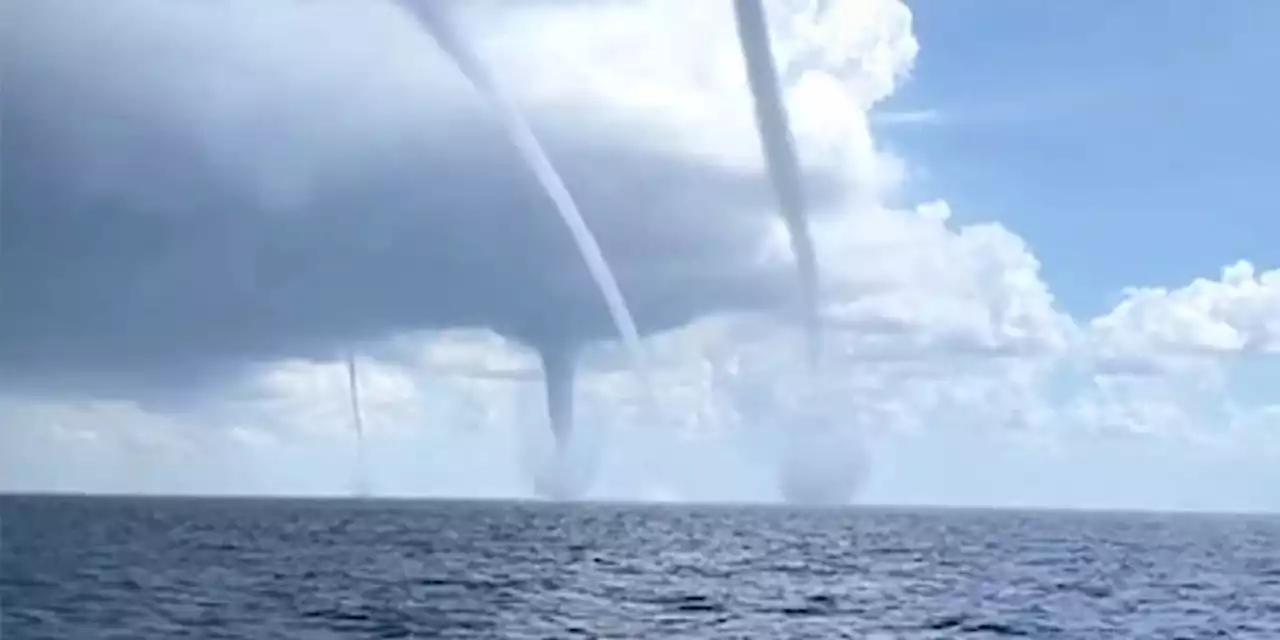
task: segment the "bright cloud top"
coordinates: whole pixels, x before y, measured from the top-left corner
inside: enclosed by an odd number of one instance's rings
[[[878,105],[908,79],[918,49],[909,8],[897,0],[810,2],[779,0],[769,6],[799,148],[805,163],[842,179],[839,197],[826,200],[814,227],[825,288],[828,354],[816,384],[804,372],[796,329],[774,315],[714,309],[646,341],[658,365],[659,406],[643,405],[615,344],[594,347],[579,387],[579,423],[597,425],[600,474],[598,495],[623,498],[772,499],[776,494],[765,457],[780,445],[778,426],[797,421],[836,423],[856,437],[808,445],[817,450],[839,448],[847,466],[869,450],[871,476],[878,474],[876,451],[958,432],[1008,450],[1060,451],[1083,441],[1193,442],[1198,446],[1280,453],[1280,401],[1239,404],[1231,394],[1235,366],[1280,352],[1280,271],[1260,271],[1244,260],[1181,288],[1134,288],[1099,318],[1075,318],[1058,308],[1031,247],[1000,223],[957,224],[944,200],[896,209],[907,163],[879,149],[869,125]],[[343,492],[350,482],[351,438],[342,365],[302,357],[261,362],[229,390],[176,410],[149,409],[132,402],[35,400],[14,394],[0,408],[9,428],[0,435],[0,487],[128,490]],[[728,3],[653,0],[585,6],[547,3],[503,13],[482,2],[460,10],[462,30],[475,36],[480,53],[534,114],[570,113],[592,132],[607,133],[629,146],[732,171],[759,172],[761,161]],[[362,361],[375,484],[388,493],[527,496],[530,455],[546,438],[534,359],[522,347],[481,330],[408,332],[369,344]],[[286,42],[278,50],[248,43],[273,20],[305,14],[317,20],[366,20],[383,26],[384,49],[398,51],[392,71],[369,75],[389,92],[420,92],[421,45],[391,9],[360,10],[323,4],[227,29],[245,51],[264,52],[281,69],[307,69],[306,81],[326,87],[347,67],[308,62],[331,43]],[[750,262],[784,269],[790,264],[780,222],[751,227],[742,221]],[[415,115],[379,105],[377,122],[390,129],[426,126]],[[342,65],[355,65],[367,46],[334,38],[349,55]],[[235,167],[249,179],[262,174],[269,156]],[[729,234],[744,217],[716,216]],[[767,199],[736,205],[768,211]],[[280,156],[281,168],[297,168],[292,156]],[[662,286],[680,288],[678,273]]]

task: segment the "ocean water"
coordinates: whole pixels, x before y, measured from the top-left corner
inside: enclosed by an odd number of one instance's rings
[[[1,497],[0,588],[3,640],[165,639],[512,638],[1060,638],[1103,639],[1280,638],[1280,520],[1261,517],[1048,512],[912,510],[522,503]]]

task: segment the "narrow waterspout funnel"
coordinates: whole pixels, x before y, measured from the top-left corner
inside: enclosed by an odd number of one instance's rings
[[[563,451],[567,446],[573,434],[574,422],[574,393],[577,365],[577,348],[560,343],[540,345],[538,349],[544,374],[544,386],[547,410],[558,451]]]

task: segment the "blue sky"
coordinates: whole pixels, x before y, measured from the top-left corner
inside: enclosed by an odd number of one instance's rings
[[[1274,238],[1280,237],[1280,217],[1272,212],[1276,151],[1280,146],[1280,120],[1269,115],[1280,96],[1280,84],[1270,80],[1280,59],[1280,4],[1245,0],[1144,2],[1027,2],[1003,0],[975,3],[923,0],[910,3],[921,49],[910,81],[881,107],[889,111],[935,111],[939,120],[932,124],[880,126],[883,141],[917,166],[911,194],[944,196],[960,220],[995,217],[1027,239],[1043,262],[1045,275],[1066,308],[1076,314],[1098,314],[1113,305],[1122,287],[1137,285],[1180,286],[1196,277],[1213,276],[1224,264],[1246,257],[1262,268],[1276,266]]]

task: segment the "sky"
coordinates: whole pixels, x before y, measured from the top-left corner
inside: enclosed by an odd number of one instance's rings
[[[765,177],[728,4],[671,0],[454,4],[451,17],[537,128],[596,235],[642,328],[651,389],[642,388],[566,232],[480,102],[417,26],[413,4],[126,0],[93,6],[9,0],[0,50],[0,490],[170,493],[343,494],[352,487],[354,451],[342,353],[357,353],[366,415],[369,482],[376,493],[395,496],[531,497],[550,448],[533,343],[563,339],[584,345],[575,466],[594,477],[592,497],[629,500],[774,501],[793,473],[856,487],[856,503],[1280,511],[1280,396],[1269,383],[1280,370],[1280,273],[1268,243],[1280,230],[1267,208],[1266,168],[1280,129],[1261,115],[1278,90],[1259,80],[1280,52],[1265,34],[1280,8],[1256,2],[1129,4],[867,0],[767,2],[810,202],[823,284],[826,350],[817,372],[808,371],[788,308],[794,269]]]

